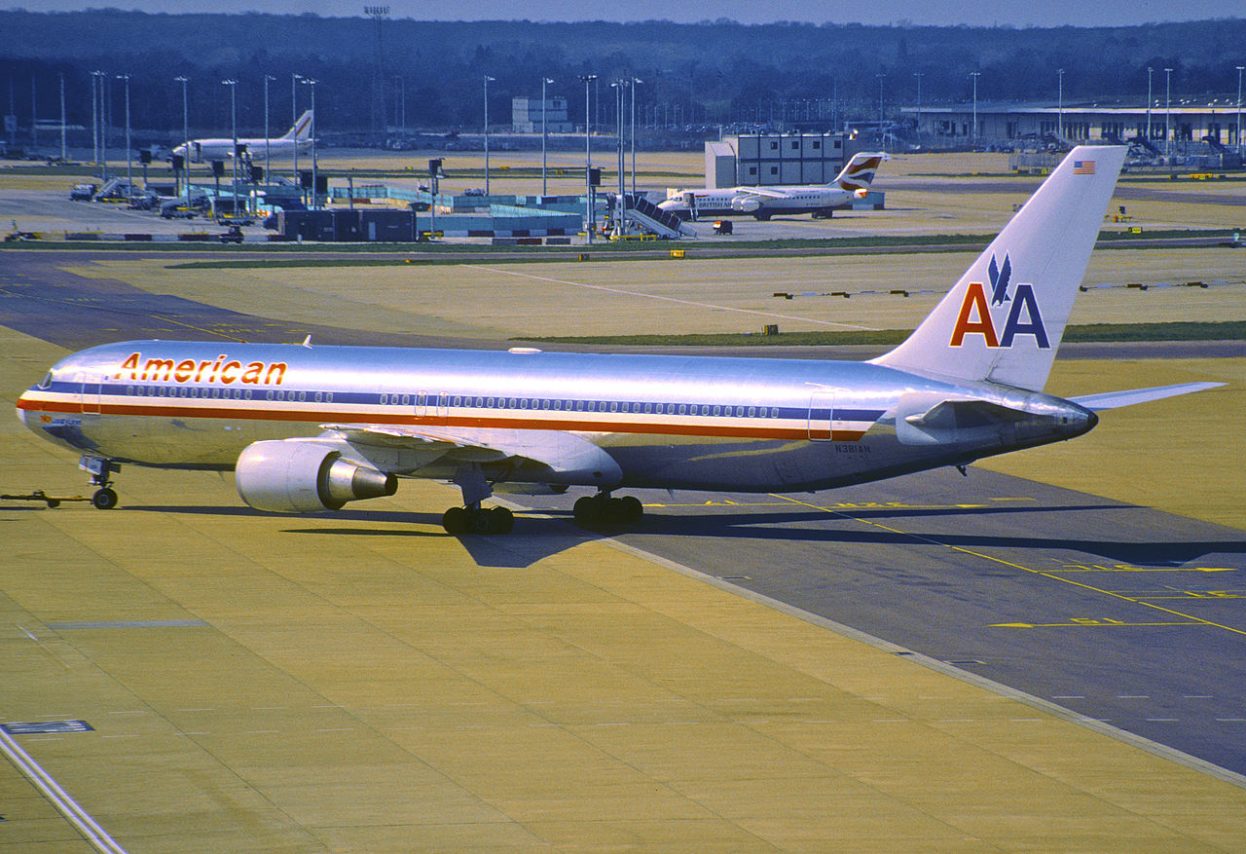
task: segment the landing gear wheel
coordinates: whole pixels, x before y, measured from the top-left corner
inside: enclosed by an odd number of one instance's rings
[[[502,507],[495,507],[487,511],[490,518],[491,528],[491,533],[504,534],[510,533],[514,525],[514,518],[513,514],[509,509]]]
[[[601,519],[603,500],[586,496],[578,499],[573,506],[573,513],[575,521],[581,525],[593,525]]]
[[[600,525],[617,525],[635,523],[643,517],[643,506],[639,500],[631,496],[620,498],[613,498],[603,493],[592,497],[583,497],[577,500],[573,507],[574,518],[578,525],[589,527]]]
[[[622,520],[629,523],[634,523],[639,521],[643,515],[643,506],[639,500],[632,496],[626,496],[618,500],[618,507],[621,512]]]
[[[109,510],[115,508],[118,503],[118,494],[112,489],[107,487],[103,487],[94,492],[91,499],[92,504],[96,509],[103,510]]]
[[[455,536],[469,533],[471,519],[465,507],[453,507],[444,512],[442,519],[442,526],[447,533]]]

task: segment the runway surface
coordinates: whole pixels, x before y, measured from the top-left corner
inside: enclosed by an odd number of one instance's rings
[[[639,530],[615,534],[620,541],[897,644],[1246,775],[1246,532],[976,469],[966,479],[949,469],[812,496],[637,493],[650,507]],[[565,514],[567,499],[523,496],[519,502]]]

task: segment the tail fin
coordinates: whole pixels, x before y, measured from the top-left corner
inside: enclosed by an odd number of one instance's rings
[[[1124,146],[1080,146],[1073,149],[905,342],[872,363],[969,380],[987,380],[1031,390],[1041,390],[1046,382],[1127,150]]]
[[[307,140],[310,136],[313,113],[310,109],[301,114],[295,124],[280,138],[288,140]]]
[[[884,153],[877,153],[859,152],[852,157],[831,184],[843,190],[854,193],[865,193],[875,177],[879,165],[889,157]]]

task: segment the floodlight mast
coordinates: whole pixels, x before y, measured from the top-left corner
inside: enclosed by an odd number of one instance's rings
[[[485,165],[485,194],[487,198],[490,194],[490,144],[489,146],[488,87],[490,82],[497,79],[485,74],[483,78],[484,102],[484,143]]]
[[[182,177],[186,205],[189,209],[190,197],[190,178],[191,146],[188,129],[188,77],[182,75],[174,78],[175,82],[180,82],[182,86],[183,104],[183,129],[184,149]]]
[[[547,107],[546,90],[546,85],[554,83],[553,79],[542,76],[542,196],[548,196],[547,177],[547,128],[546,111]]]
[[[586,74],[578,77],[585,85],[585,114],[586,184],[586,240],[590,245],[593,241],[593,233],[595,226],[595,216],[591,175],[592,171],[591,144],[591,123],[590,85],[599,78],[596,74]]]

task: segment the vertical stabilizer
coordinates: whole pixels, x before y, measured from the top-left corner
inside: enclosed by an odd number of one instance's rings
[[[1124,146],[1080,146],[1072,150],[906,341],[872,363],[969,380],[987,380],[1031,390],[1042,390],[1048,376],[1127,151]]]
[[[302,141],[310,138],[312,118],[313,114],[310,109],[301,114],[295,124],[280,138],[288,140],[295,140]]]
[[[855,194],[863,195],[868,189],[874,178],[881,163],[888,159],[888,155],[884,153],[859,152],[852,157],[830,185]]]

